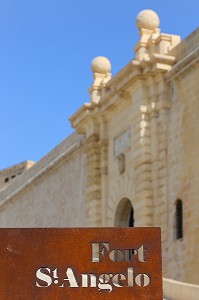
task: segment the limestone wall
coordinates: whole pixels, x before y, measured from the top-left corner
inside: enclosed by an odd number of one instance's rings
[[[168,150],[168,191],[169,197],[168,210],[168,242],[167,247],[168,251],[165,257],[167,264],[167,277],[192,283],[198,283],[198,274],[199,258],[198,254],[199,246],[199,200],[198,202],[199,189],[199,121],[198,117],[199,113],[199,71],[198,64],[195,60],[198,56],[196,56],[198,43],[199,31],[195,31],[192,35],[191,43],[189,43],[191,48],[189,52],[186,45],[186,51],[183,51],[185,42],[182,44],[183,50],[177,49],[181,56],[179,61],[179,65],[175,65],[176,71],[169,74],[171,80],[170,83],[172,91],[171,96],[171,100],[172,104],[169,117]],[[176,239],[175,212],[175,204],[177,199],[183,200],[183,239]],[[181,55],[185,52],[185,56]]]
[[[38,163],[30,169],[22,174],[17,178],[13,180],[7,188],[0,193],[0,226],[3,227],[65,227],[72,226],[76,227],[85,225],[85,209],[84,204],[85,178],[86,174],[85,167],[85,157],[83,153],[81,139],[74,134],[54,149]]]

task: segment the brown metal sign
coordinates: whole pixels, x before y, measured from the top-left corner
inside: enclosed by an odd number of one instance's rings
[[[0,300],[53,300],[57,299],[62,300],[83,300],[87,299],[104,300],[128,299],[135,300],[162,300],[161,246],[159,228],[88,228],[30,229],[19,229],[0,229]]]

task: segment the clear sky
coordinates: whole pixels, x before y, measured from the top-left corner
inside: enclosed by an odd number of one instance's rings
[[[137,30],[135,24],[136,15],[143,9],[154,9],[160,17],[160,27],[162,32],[178,34],[184,38],[198,26],[199,14],[199,0],[193,0],[135,0],[0,0],[0,136],[1,140],[0,147],[0,169],[7,167],[26,160],[32,160],[37,161],[72,132],[68,119],[84,102],[88,101],[87,91],[92,81],[92,77],[90,69],[90,63],[93,58],[99,55],[107,56],[111,61],[113,75],[129,61],[133,58],[133,47],[138,39]]]

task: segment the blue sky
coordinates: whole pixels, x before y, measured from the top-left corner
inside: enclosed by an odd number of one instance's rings
[[[198,20],[199,2],[195,0],[182,1],[139,0],[135,1],[131,0],[0,0],[0,132],[1,144],[0,151],[0,169],[5,168],[28,159],[37,161],[72,132],[68,119],[84,102],[88,101],[87,91],[92,81],[92,75],[90,69],[90,63],[93,58],[99,55],[107,56],[111,61],[113,75],[133,57],[133,47],[138,39],[137,30],[135,24],[136,15],[143,9],[153,9],[158,13],[161,21],[160,26],[162,32],[178,34],[184,38],[198,26]]]

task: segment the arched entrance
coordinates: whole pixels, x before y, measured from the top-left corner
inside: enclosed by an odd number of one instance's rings
[[[119,203],[116,210],[115,215],[114,222],[114,226],[119,227],[134,227],[134,210],[132,205],[129,199],[125,198],[123,198]]]

